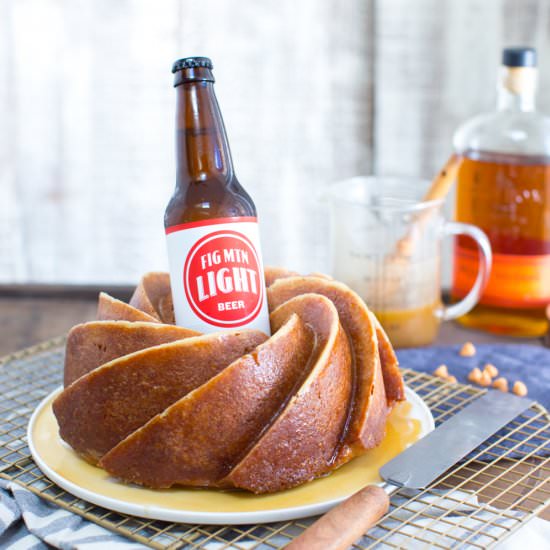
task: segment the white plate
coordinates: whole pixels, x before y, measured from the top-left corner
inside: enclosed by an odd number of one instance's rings
[[[243,492],[229,492],[211,489],[179,488],[156,490],[125,484],[109,476],[106,472],[83,461],[58,435],[58,426],[51,407],[52,402],[62,389],[60,388],[44,399],[34,412],[28,425],[28,443],[35,462],[47,477],[68,492],[91,503],[120,513],[173,522],[208,524],[248,524],[280,521],[322,514],[368,483],[381,483],[377,470],[399,452],[434,428],[433,418],[427,406],[415,392],[406,387],[407,402],[398,405],[391,414],[386,437],[380,446],[353,460],[328,476],[289,490],[267,495],[255,495]]]

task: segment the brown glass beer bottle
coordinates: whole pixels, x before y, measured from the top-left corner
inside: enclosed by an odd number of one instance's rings
[[[255,204],[235,176],[225,129],[213,88],[214,80],[211,60],[204,57],[190,57],[175,61],[172,71],[175,75],[174,85],[177,93],[176,124],[176,145],[177,171],[175,191],[166,209],[165,220],[173,300],[177,324],[203,332],[240,328],[256,328],[269,334],[269,320]]]

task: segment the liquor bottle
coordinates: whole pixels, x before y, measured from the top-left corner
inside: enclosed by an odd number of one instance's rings
[[[498,85],[497,111],[478,116],[464,123],[454,134],[454,148],[462,160],[457,175],[456,220],[477,225],[488,235],[493,251],[493,265],[490,277],[479,304],[459,321],[466,326],[512,336],[541,336],[547,331],[548,325],[545,309],[550,302],[550,119],[537,112],[535,106],[537,75],[536,51],[531,48],[509,48],[504,50]],[[452,294],[456,299],[462,297],[473,283],[477,267],[475,244],[465,237],[458,237],[455,243]]]
[[[269,334],[269,320],[255,204],[235,176],[227,137],[220,111],[214,92],[213,65],[209,58],[191,57],[175,61],[172,71],[175,75],[174,85],[177,93],[176,122],[176,145],[177,171],[175,191],[166,209],[164,222],[167,239],[171,285],[177,324],[203,332],[241,328],[255,328]]]

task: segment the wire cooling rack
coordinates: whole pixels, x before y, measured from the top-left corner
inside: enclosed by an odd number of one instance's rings
[[[414,493],[399,491],[392,496],[390,511],[379,524],[353,546],[358,549],[427,547],[436,548],[489,548],[508,536],[550,503],[550,416],[542,406],[535,404],[443,476],[428,489]],[[315,518],[259,525],[223,526],[185,525],[137,518],[109,511],[70,495],[44,476],[32,460],[26,441],[27,423],[34,409],[44,397],[61,384],[64,347],[64,339],[55,339],[0,359],[0,477],[17,482],[41,497],[117,533],[154,548],[215,549],[231,549],[240,550],[281,548],[302,532]],[[430,375],[403,369],[406,384],[418,393],[431,409],[438,425],[485,392],[481,389],[450,383]]]

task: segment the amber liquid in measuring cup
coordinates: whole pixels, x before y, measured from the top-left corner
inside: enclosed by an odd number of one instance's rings
[[[441,308],[442,304],[439,299],[433,303],[427,305],[409,309],[377,309],[373,311],[377,318],[390,336],[393,345],[398,348],[423,346],[434,341],[437,336],[440,320],[437,315],[437,311]]]
[[[466,326],[514,336],[538,336],[547,332],[548,322],[545,312],[546,306],[550,301],[550,157],[475,152],[475,156],[465,154],[457,175],[456,220],[476,225],[485,231],[490,241],[493,252],[493,265],[490,277],[479,304],[459,321]],[[460,236],[455,240],[452,296],[460,299],[470,286],[477,269],[477,256],[474,243],[466,237]]]
[[[482,282],[490,264],[490,248],[486,236],[476,227],[446,221],[442,214],[443,199],[423,200],[431,183],[425,180],[368,176],[354,178],[335,183],[329,193],[331,236],[331,274],[352,288],[375,314],[386,331],[394,347],[405,347],[427,345],[433,342],[441,322],[452,319],[469,311],[476,302]],[[483,259],[476,280],[464,299],[450,307],[441,303],[441,243],[445,236],[468,234],[479,245],[479,253]]]

